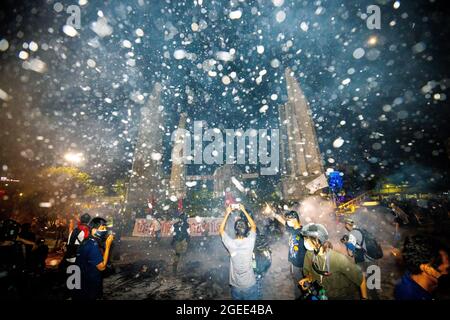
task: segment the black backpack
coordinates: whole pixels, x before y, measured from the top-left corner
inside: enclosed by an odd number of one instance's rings
[[[365,249],[365,255],[374,260],[382,259],[383,255],[383,251],[381,247],[377,241],[373,236],[371,233],[364,229],[355,229],[353,230],[358,230],[362,235],[362,240],[360,246],[363,247],[365,242],[366,251]]]
[[[67,244],[66,247],[65,259],[69,259],[77,257],[76,256],[77,251],[79,247],[76,243],[77,238],[81,231],[79,228],[75,228],[71,234],[71,235]]]
[[[270,268],[272,261],[271,254],[271,250],[267,242],[266,238],[262,235],[257,234],[254,251],[253,252],[253,269],[256,274],[260,275],[266,272]]]

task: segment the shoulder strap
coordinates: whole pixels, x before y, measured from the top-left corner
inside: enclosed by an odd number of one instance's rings
[[[81,231],[79,228],[75,228],[72,232],[71,236],[70,237],[68,245],[75,245],[75,243]]]
[[[330,267],[330,250],[328,250],[326,256],[326,261],[327,271],[331,276]]]

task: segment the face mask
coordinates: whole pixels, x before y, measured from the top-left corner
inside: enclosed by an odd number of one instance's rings
[[[287,224],[289,227],[293,227],[294,225],[294,223],[293,222],[289,220],[288,222],[287,220]]]
[[[308,241],[304,241],[304,245],[306,249],[306,250],[311,251],[315,251],[315,249],[313,245]]]
[[[108,232],[107,230],[96,230],[95,234],[94,235],[101,240],[105,240]]]

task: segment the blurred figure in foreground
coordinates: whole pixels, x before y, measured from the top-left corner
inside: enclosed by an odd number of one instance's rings
[[[396,300],[431,300],[434,298],[433,294],[436,290],[443,279],[448,276],[449,270],[449,251],[442,245],[430,238],[425,236],[418,235],[406,239],[404,245],[402,254],[407,270],[395,288],[394,296]]]
[[[108,235],[107,224],[105,219],[98,217],[92,219],[89,225],[91,232],[88,238],[83,241],[78,250],[76,260],[76,265],[80,268],[81,274],[81,289],[74,289],[74,294],[73,298],[77,300],[94,300],[102,298],[103,288],[103,278],[102,273],[107,267],[110,251],[114,238],[112,234]],[[102,249],[104,243],[104,252]]]
[[[342,300],[367,299],[367,291],[365,278],[359,267],[347,257],[331,248],[328,241],[328,232],[324,226],[320,224],[311,223],[303,226],[302,233],[305,238],[305,246],[308,251],[305,256],[304,269],[305,278],[298,282],[304,291],[308,291],[308,287],[321,287],[319,300]]]

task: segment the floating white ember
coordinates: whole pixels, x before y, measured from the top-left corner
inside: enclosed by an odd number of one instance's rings
[[[277,59],[273,59],[270,64],[272,64],[270,65],[274,68],[278,68],[280,65],[280,61]]]
[[[259,110],[260,113],[264,113],[268,110],[269,106],[267,105],[263,105]]]
[[[242,15],[242,11],[240,10],[234,10],[236,11],[232,11],[229,13],[229,17],[231,20],[240,19]]]
[[[74,36],[78,35],[78,33],[76,29],[72,26],[68,25],[64,25],[63,28],[63,32],[67,35],[71,37],[76,37]]]
[[[225,75],[222,77],[222,83],[226,85],[230,84],[231,80],[229,76]]]
[[[186,56],[186,51],[182,49],[178,49],[176,50],[175,50],[173,55],[175,59],[180,60],[185,58]]]
[[[36,42],[32,41],[29,43],[29,48],[31,51],[35,51],[34,52],[38,50],[38,44]]]
[[[2,39],[1,41],[0,39],[0,51],[6,51],[9,47],[9,43],[6,39]]]
[[[125,48],[131,48],[132,46],[131,42],[129,40],[125,40],[122,42],[122,46]]]
[[[24,51],[20,51],[19,54],[19,58],[23,60],[26,60],[29,56],[28,52]]]
[[[142,37],[144,36],[144,32],[141,28],[137,28],[135,32],[138,37]]]
[[[88,59],[87,61],[87,65],[92,68],[95,68],[96,64],[96,62],[92,59]]]
[[[364,49],[362,48],[359,48],[355,49],[353,53],[353,57],[356,59],[359,59],[363,57],[365,53]]]
[[[340,148],[344,143],[345,142],[343,138],[339,137],[338,138],[334,140],[333,145],[334,148]]]
[[[199,29],[199,25],[197,23],[193,22],[191,25],[191,27],[192,31],[197,32]]]
[[[277,7],[279,7],[283,5],[284,4],[284,0],[272,0],[273,5]]]
[[[286,18],[286,14],[285,11],[281,10],[282,11],[278,11],[276,15],[276,20],[278,23],[282,23]]]
[[[153,152],[151,155],[151,159],[155,161],[157,161],[161,160],[162,156],[161,153]]]
[[[4,101],[9,101],[11,98],[4,90],[0,89],[0,99]]]
[[[218,60],[225,61],[231,61],[235,58],[234,57],[230,49],[230,52],[224,51],[220,51],[216,53],[216,57]]]
[[[236,187],[239,191],[244,192],[245,190],[245,189],[241,183],[233,176],[232,178],[231,176],[231,180],[232,182]]]
[[[47,64],[41,60],[37,58],[33,58],[28,61],[25,61],[22,66],[23,68],[27,70],[31,70],[40,73],[45,73],[47,70]]]
[[[100,37],[105,37],[111,35],[113,31],[113,28],[109,25],[108,24],[106,18],[102,17],[99,17],[97,21],[92,23],[91,25],[91,29]]]
[[[197,185],[197,181],[187,181],[186,184],[187,187],[193,187]]]
[[[300,27],[302,31],[307,32],[309,28],[309,27],[308,23],[304,22],[301,22]]]

